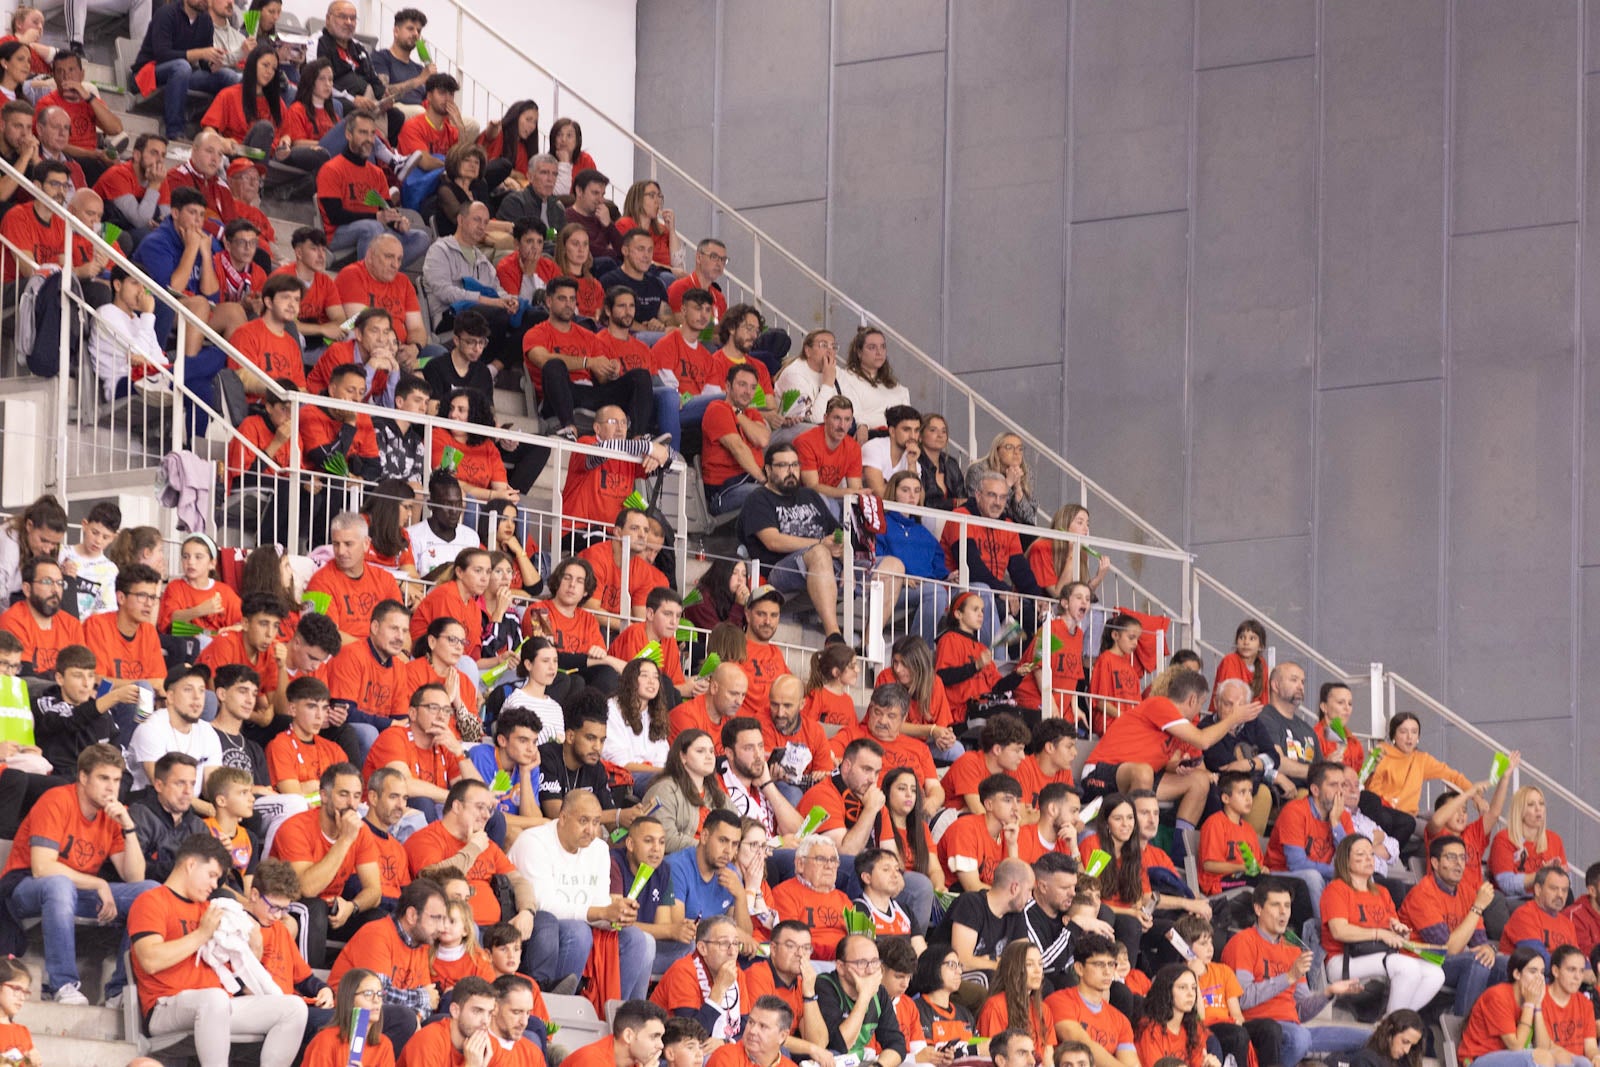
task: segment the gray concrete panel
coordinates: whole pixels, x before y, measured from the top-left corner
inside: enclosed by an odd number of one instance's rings
[[[1184,427],[1172,414],[1183,406],[1185,322],[1187,291],[1187,214],[1173,213],[1076,224],[1072,230],[1073,271],[1069,279],[1068,349],[1067,458],[1084,471],[1115,472],[1115,483],[1128,493],[1127,503],[1161,529],[1180,530],[1184,507]]]
[[[1473,721],[1508,719],[1506,709],[1570,707],[1570,555],[1575,503],[1572,492],[1574,232],[1570,226],[1459,237],[1453,241],[1451,285],[1452,362],[1446,433],[1448,496],[1446,700]],[[1507,651],[1514,646],[1517,670],[1505,670]]]
[[[1197,68],[1204,69],[1311,55],[1316,50],[1316,4],[1311,0],[1197,0]]]
[[[1445,104],[1445,0],[1393,4],[1378,0],[1351,0],[1324,9],[1321,298],[1319,321],[1318,382],[1322,388],[1436,377],[1442,374],[1443,228]]]
[[[1581,8],[1574,0],[1548,0],[1510,5],[1491,0],[1455,0],[1455,36],[1453,232],[1458,234],[1574,220],[1577,212],[1575,127],[1578,120],[1580,53],[1574,42],[1582,39]]]
[[[1580,310],[1583,333],[1585,374],[1583,396],[1582,426],[1600,428],[1600,329],[1600,155],[1600,76],[1585,77],[1586,107],[1585,113],[1586,135],[1585,219],[1581,242]],[[1589,430],[1583,434],[1580,461],[1582,502],[1579,557],[1582,564],[1600,564],[1600,432]],[[1590,624],[1600,630],[1600,615],[1590,615]],[[1591,11],[1591,23],[1599,13]]]
[[[1074,221],[1183,209],[1187,202],[1189,123],[1192,103],[1194,34],[1191,7],[1160,0],[1086,0],[1072,7],[1072,179],[1070,191]]]
[[[1223,373],[1240,376],[1312,365],[1316,248],[1314,160],[1316,131],[1315,66],[1313,60],[1295,60],[1201,73],[1199,80],[1198,135],[1194,217],[1193,352],[1196,375]]]
[[[670,0],[640,6],[638,13],[638,39],[652,43],[637,50],[635,131],[707,188],[712,186],[714,111],[714,72],[716,60],[715,4],[699,0]],[[679,231],[696,238],[710,232],[712,217],[710,205],[672,176],[659,170],[655,177],[662,184],[666,205],[673,208]],[[651,160],[642,153],[636,153],[635,173],[640,179],[651,176]]]
[[[1340,663],[1358,664],[1378,657],[1427,690],[1438,687],[1441,659],[1439,606],[1441,501],[1437,476],[1443,422],[1444,382],[1436,380],[1323,391],[1318,395],[1317,432],[1316,597],[1317,603],[1316,648]]]
[[[944,49],[946,40],[946,0],[873,0],[865,3],[854,0],[834,3],[836,11],[836,63],[849,63]]]
[[[1205,569],[1292,632],[1303,634],[1310,625],[1311,553],[1310,536],[1296,536],[1192,545],[1204,561]],[[1233,631],[1244,616],[1232,604],[1202,591],[1200,606],[1204,641],[1224,651],[1231,651]],[[1208,672],[1215,669],[1216,657],[1205,655]],[[1287,648],[1278,644],[1279,659],[1291,658]],[[1269,644],[1276,644],[1269,633]]]
[[[783,247],[800,257],[805,264],[821,274],[823,270],[826,243],[825,203],[819,200],[778,206],[746,209],[741,212]],[[824,303],[821,290],[785,261],[767,254],[762,261],[763,292],[766,300],[796,318],[801,330],[824,327]],[[753,282],[753,263],[749,255],[740,252],[741,262],[735,268],[736,274]],[[802,334],[795,334],[793,351],[798,352]]]
[[[1312,374],[1309,368],[1288,368],[1276,373],[1261,372],[1244,377],[1213,377],[1195,380],[1191,386],[1192,420],[1190,499],[1190,538],[1197,544],[1265,538],[1300,537],[1308,533],[1311,525],[1312,459]]]
[[[731,204],[775,204],[826,197],[829,58],[828,0],[799,0],[779,5],[730,4],[725,7],[721,121],[718,160],[718,193]],[[752,47],[752,42],[765,40],[782,47]]]
[[[944,56],[935,54],[853,64],[837,69],[830,261],[832,281],[866,305],[871,314],[883,316],[925,350],[936,351],[940,334],[941,244],[943,217]]]

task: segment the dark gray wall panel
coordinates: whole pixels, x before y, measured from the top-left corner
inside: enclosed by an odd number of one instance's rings
[[[1067,20],[1065,7],[1055,20],[1026,18],[1031,0],[996,0],[982,5],[957,5],[949,60],[953,79],[949,139],[962,147],[951,155],[947,295],[949,303],[946,365],[956,373],[994,366],[1060,363],[1063,293],[1057,266],[1065,256],[1060,190],[1065,168]],[[1028,101],[1029,121],[1022,126],[1008,120],[1020,101]],[[1052,265],[1048,270],[1017,269],[1020,261]]]
[[[1323,67],[1322,220],[1319,385],[1326,387],[1437,377],[1442,373],[1443,223],[1446,0],[1421,0],[1397,5],[1381,0],[1346,0],[1325,10]]]
[[[945,0],[873,0],[867,3],[845,0],[836,4],[838,63],[847,63],[942,49],[945,45],[947,16]]]
[[[740,212],[819,274],[823,272],[826,242],[824,201],[813,201],[770,207],[746,209]],[[764,299],[797,319],[797,324],[803,331],[826,326],[822,291],[795,267],[769,253],[763,257],[762,270]],[[740,252],[736,273],[753,282],[753,262],[751,256]],[[798,333],[793,339],[796,353],[802,336]]]
[[[1310,59],[1207,71],[1199,76],[1196,182],[1194,215],[1193,362],[1196,376],[1254,377],[1257,373],[1312,366],[1316,249],[1314,162],[1316,128],[1315,63]]]
[[[1197,66],[1201,69],[1312,55],[1316,45],[1316,5],[1310,0],[1197,0]]]
[[[1477,721],[1505,719],[1507,709],[1570,707],[1570,574],[1561,562],[1571,558],[1572,495],[1574,227],[1548,227],[1456,238],[1452,243],[1451,291],[1452,367],[1446,435],[1449,478],[1447,570],[1448,605],[1447,692],[1457,711]],[[1506,671],[1504,659],[1509,635],[1517,635],[1516,671]],[[1534,448],[1533,438],[1566,443],[1562,448]],[[1527,565],[1534,560],[1552,561],[1552,566]]]
[[[1379,657],[1420,685],[1432,690],[1440,679],[1439,557],[1441,501],[1436,470],[1442,447],[1444,383],[1438,380],[1333,390],[1318,393],[1316,557],[1317,648],[1339,663],[1360,664]]]
[[[833,200],[830,229],[834,244],[830,262],[833,282],[890,322],[925,350],[936,350],[940,331],[941,253],[943,218],[944,55],[934,54],[853,64],[837,68]]]
[[[1309,536],[1192,545],[1206,562],[1204,569],[1222,579],[1242,597],[1258,607],[1280,625],[1303,636],[1310,624],[1311,548]],[[1201,605],[1204,640],[1223,651],[1231,651],[1234,629],[1244,616],[1237,608],[1202,591]],[[1286,648],[1274,640],[1269,632],[1269,643],[1277,646],[1280,660],[1293,658]],[[1215,670],[1215,658],[1207,655],[1207,670]]]
[[[636,132],[701,183],[711,187],[713,154],[714,80],[717,41],[714,4],[708,0],[667,0],[638,7],[638,39],[651,42],[651,47],[637,49]],[[656,176],[662,186],[667,206],[673,207],[679,231],[696,238],[710,232],[712,217],[709,203],[692,193],[675,177],[659,170]],[[652,161],[642,153],[636,153],[635,174],[641,178],[650,177]]]
[[[1579,668],[1578,692],[1586,697],[1600,691],[1600,567],[1584,567],[1577,572],[1581,615],[1580,641],[1576,649]],[[1593,769],[1600,766],[1600,717],[1593,714],[1579,714],[1575,724],[1576,741],[1573,746],[1572,763],[1566,767],[1556,766],[1554,772],[1568,774],[1567,781],[1588,784],[1594,781]],[[1600,856],[1600,828],[1589,827],[1578,844],[1568,846],[1574,855],[1589,857]],[[1581,796],[1593,800],[1595,790],[1591,786],[1577,790]]]
[[[829,54],[828,0],[799,0],[779,5],[728,4],[725,8],[721,122],[718,159],[718,193],[731,204],[775,204],[826,197]],[[750,47],[750,41],[764,39],[782,47]]]
[[[1453,232],[1460,233],[1568,221],[1576,218],[1577,141],[1573,133],[1578,119],[1581,9],[1576,0],[1548,0],[1510,5],[1493,0],[1455,0],[1455,39]]]
[[[1582,501],[1579,558],[1582,564],[1600,564],[1600,75],[1584,78],[1586,99],[1585,122],[1586,168],[1584,229],[1581,241],[1582,254],[1580,292],[1586,378],[1582,382],[1582,426],[1589,428],[1582,434],[1581,471]],[[1590,615],[1591,624],[1600,629],[1600,615]],[[1590,10],[1591,27],[1599,13]]]
[[[1047,444],[1055,444],[1058,450],[1060,438],[1059,399],[1062,394],[1063,367],[1058,360],[1041,364],[997,368],[960,375],[964,381],[1003,411],[1010,413]],[[983,429],[978,443],[981,450],[986,451],[997,428],[980,419]],[[1048,503],[1052,510],[1057,501],[1053,489]]]
[[[1084,471],[1116,472],[1115,480],[1129,495],[1126,502],[1163,530],[1180,530],[1183,512],[1185,438],[1182,421],[1171,416],[1183,406],[1185,316],[1187,295],[1187,214],[1173,213],[1076,224],[1072,230],[1073,271],[1069,278],[1068,351],[1069,382],[1066,456]]]
[[[1182,209],[1187,205],[1188,131],[1192,103],[1193,9],[1163,0],[1083,0],[1073,6],[1071,98],[1073,139],[1071,195],[1073,221]]]
[[[1312,372],[1307,368],[1228,379],[1196,379],[1190,388],[1193,408],[1189,507],[1191,540],[1196,544],[1262,538],[1294,537],[1306,534],[1311,526],[1312,454]]]

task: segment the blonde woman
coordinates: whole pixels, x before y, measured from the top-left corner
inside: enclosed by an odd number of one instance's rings
[[[1518,789],[1512,798],[1506,827],[1494,835],[1489,852],[1489,870],[1497,888],[1508,897],[1525,898],[1531,894],[1535,879],[1542,868],[1552,866],[1565,870],[1567,860],[1561,836],[1547,827],[1547,805],[1545,796],[1538,787],[1530,785]]]
[[[969,498],[975,497],[979,483],[988,472],[994,471],[1004,475],[1008,488],[1008,496],[1004,516],[1015,522],[1031,525],[1041,525],[1039,507],[1034,497],[1032,477],[1026,461],[1022,439],[1014,433],[1002,432],[994,437],[987,455],[969,465],[966,472],[966,493]]]

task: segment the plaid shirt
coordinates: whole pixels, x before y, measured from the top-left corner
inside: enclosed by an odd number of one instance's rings
[[[380,479],[395,478],[419,484],[424,476],[423,429],[420,425],[412,424],[403,434],[393,419],[373,419],[379,452]]]

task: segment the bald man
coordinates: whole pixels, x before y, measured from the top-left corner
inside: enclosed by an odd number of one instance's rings
[[[55,160],[66,164],[71,173],[72,183],[69,195],[78,189],[88,188],[91,184],[79,162],[68,153],[72,129],[72,119],[66,110],[58,106],[46,106],[37,111],[36,126],[39,142],[39,160]]]
[[[804,791],[834,771],[837,762],[819,721],[805,719],[801,713],[804,703],[803,683],[793,674],[784,674],[773,681],[768,693],[769,713],[756,715],[762,726],[765,746],[773,756],[779,791],[793,804],[798,806]]]
[[[454,321],[455,316],[470,308],[482,314],[490,326],[490,338],[485,355],[488,361],[505,367],[519,354],[523,319],[518,296],[507,293],[500,283],[491,251],[509,251],[512,244],[509,225],[501,222],[491,235],[494,225],[487,205],[475,200],[459,211],[455,233],[440,238],[429,247],[423,260],[422,285],[439,320],[427,325],[443,329]],[[503,237],[504,248],[495,242]]]
[[[388,312],[398,345],[396,356],[403,371],[414,372],[420,358],[446,354],[444,348],[429,343],[429,329],[422,315],[417,293],[409,278],[402,273],[402,262],[409,256],[407,240],[412,234],[401,235],[385,230],[370,239],[363,258],[342,268],[334,280],[341,303],[347,307],[378,307]]]
[[[324,27],[316,42],[316,57],[331,63],[336,89],[356,98],[358,105],[370,107],[385,95],[385,87],[375,70],[366,46],[356,38],[358,18],[356,6],[348,0],[334,0],[326,10]]]
[[[721,733],[723,723],[739,714],[749,686],[748,679],[740,665],[733,663],[723,663],[713,672],[706,692],[675,707],[670,714],[669,736],[674,739],[686,729],[699,729],[711,734],[719,757],[724,751]]]

